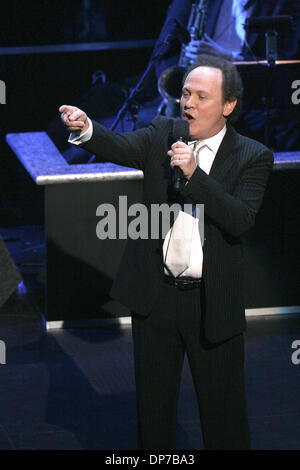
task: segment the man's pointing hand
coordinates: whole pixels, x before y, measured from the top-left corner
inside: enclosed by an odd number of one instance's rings
[[[58,109],[61,114],[61,118],[64,124],[69,131],[70,132],[74,132],[80,134],[86,132],[89,126],[86,113],[75,106],[63,105]]]

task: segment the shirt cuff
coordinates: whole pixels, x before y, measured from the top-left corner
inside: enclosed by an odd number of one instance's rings
[[[91,139],[93,132],[93,125],[91,120],[87,117],[88,122],[89,126],[88,128],[83,134],[79,135],[73,132],[71,132],[69,136],[68,142],[73,144],[75,145],[79,145],[84,143]]]

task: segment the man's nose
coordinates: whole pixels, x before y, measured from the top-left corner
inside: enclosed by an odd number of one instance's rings
[[[195,107],[194,106],[194,100],[192,96],[189,96],[186,101],[185,106],[187,108]]]

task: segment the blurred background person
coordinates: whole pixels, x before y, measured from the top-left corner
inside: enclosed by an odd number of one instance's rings
[[[300,0],[271,0],[267,2],[256,0],[214,0],[197,2],[174,0],[169,7],[166,19],[154,49],[154,56],[163,46],[163,52],[156,62],[155,71],[160,88],[164,87],[163,81],[166,70],[178,64],[182,56],[191,63],[195,62],[198,55],[204,53],[219,55],[234,61],[250,61],[254,63],[266,58],[266,42],[264,34],[246,32],[244,26],[248,18],[266,17],[270,18],[285,15],[292,16],[292,24],[290,29],[279,33],[277,39],[277,59],[295,59],[299,57],[300,17]],[[276,151],[291,150],[296,150],[300,148],[299,135],[299,117],[282,120],[282,114],[272,106],[266,113],[265,106],[266,100],[276,102],[276,93],[281,91],[274,89],[272,97],[265,97],[261,91],[261,105],[259,109],[251,103],[250,107],[246,105],[236,127],[240,132],[267,144]],[[202,29],[200,37],[187,39],[191,31],[188,31],[193,3],[203,8]],[[244,96],[257,93],[257,84],[253,83],[251,78],[244,77]],[[161,107],[161,113],[170,116],[175,116],[178,112],[178,105],[165,101],[166,106]],[[267,123],[267,113],[272,126],[272,139],[267,143],[265,130]],[[261,72],[260,85],[268,81],[266,68]],[[287,77],[286,87],[291,87]],[[191,26],[197,28],[197,23]],[[184,39],[188,44],[183,44]]]

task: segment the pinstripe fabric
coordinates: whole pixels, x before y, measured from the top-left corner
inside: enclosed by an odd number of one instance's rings
[[[229,140],[230,135],[226,135],[215,159],[209,176],[198,168],[183,191],[184,195],[196,203],[201,201],[205,208],[205,253],[203,267],[203,275],[205,284],[206,306],[205,313],[206,317],[205,324],[209,339],[213,341],[218,341],[237,334],[245,329],[242,262],[243,260],[241,235],[254,225],[256,215],[261,204],[267,179],[272,166],[272,154],[265,147],[254,141],[238,135],[234,146]],[[222,310],[222,320],[220,315]]]
[[[244,390],[244,365],[243,335],[239,335],[234,338],[218,344],[209,343],[204,337],[201,322],[201,311],[199,289],[188,291],[180,291],[168,285],[160,287],[158,304],[151,315],[146,318],[135,315],[132,317],[137,395],[138,421],[138,440],[140,449],[176,449],[176,429],[177,405],[183,359],[186,352],[187,354],[198,399],[203,438],[205,449],[246,449],[250,447],[250,441]]]

